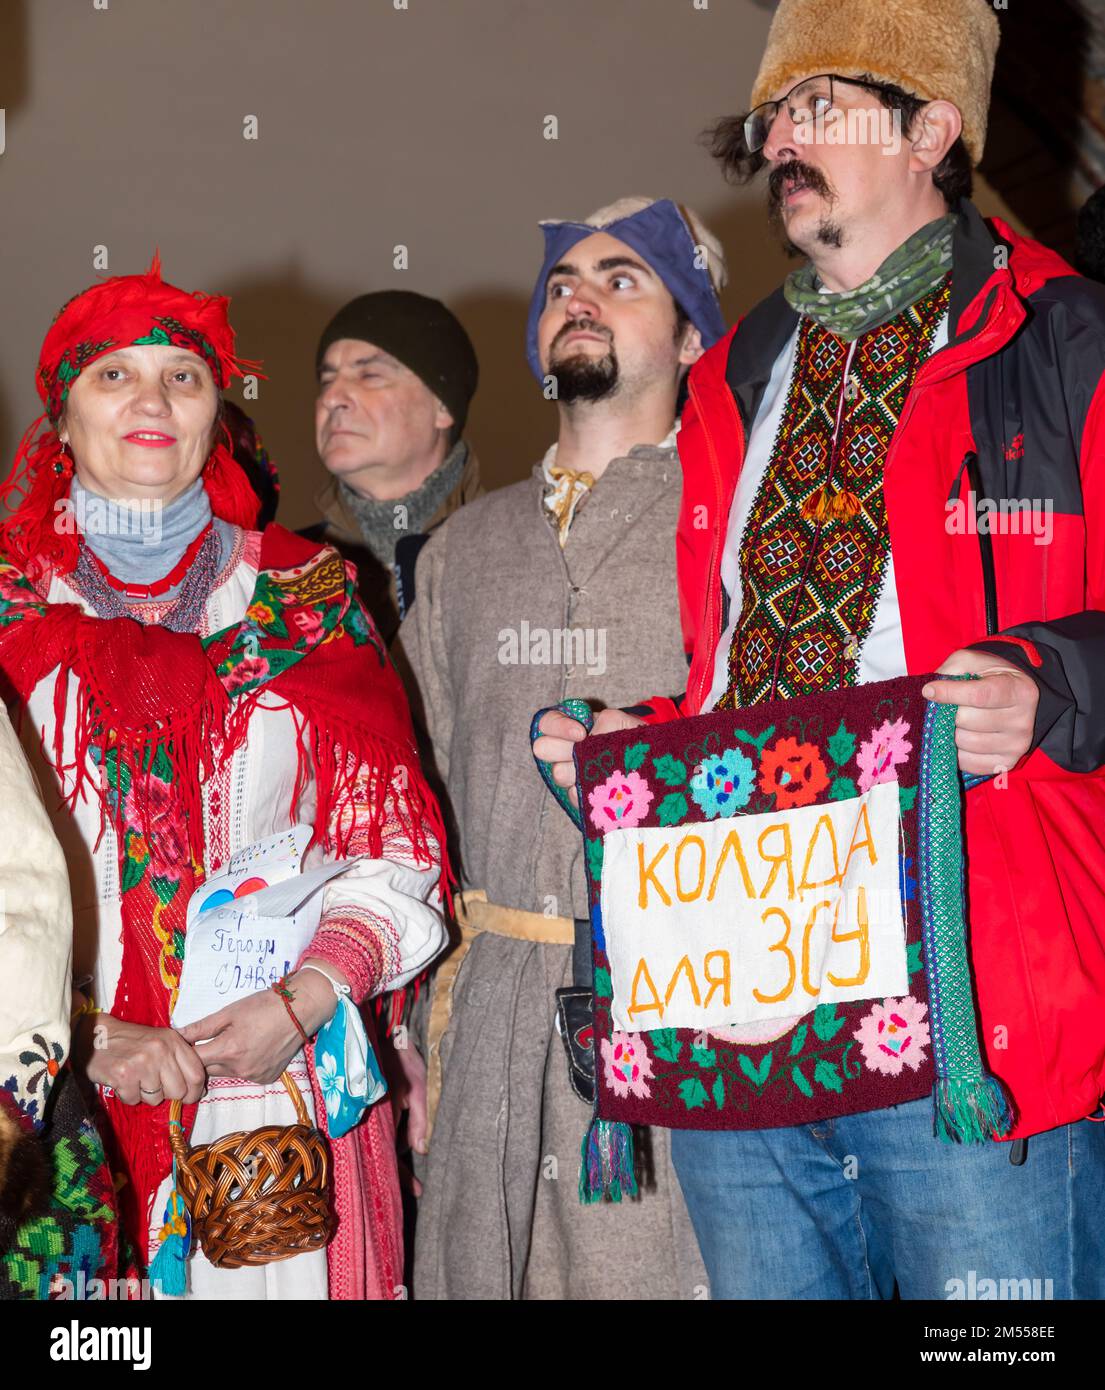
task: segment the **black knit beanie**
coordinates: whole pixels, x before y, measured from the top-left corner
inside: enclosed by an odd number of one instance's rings
[[[339,310],[322,333],[316,353],[316,373],[329,346],[340,339],[362,340],[386,352],[415,373],[446,406],[455,421],[457,437],[465,425],[469,404],[478,384],[478,363],[471,340],[457,318],[440,301],[411,291],[389,290],[360,295]]]

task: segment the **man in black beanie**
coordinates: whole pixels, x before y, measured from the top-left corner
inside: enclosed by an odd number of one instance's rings
[[[361,596],[389,645],[413,598],[414,561],[428,533],[461,505],[482,493],[477,460],[462,436],[469,405],[478,381],[478,364],[470,338],[454,315],[439,301],[413,292],[389,290],[361,295],[340,309],[324,330],[317,347],[316,441],[320,458],[332,477],[316,501],[324,519],[304,534],[329,541],[358,566]]]

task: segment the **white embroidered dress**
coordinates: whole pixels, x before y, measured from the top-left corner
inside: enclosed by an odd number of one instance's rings
[[[359,862],[324,889],[320,929],[309,952],[345,969],[357,999],[400,987],[421,971],[445,945],[447,937],[436,894],[437,868],[420,866],[393,816],[384,830],[384,856]],[[401,1297],[401,1251],[381,1251],[376,1224],[394,1219],[398,1193],[372,1190],[372,1163],[385,1161],[391,1118],[371,1143],[366,1122],[332,1147],[339,1233],[329,1249],[254,1268],[215,1270],[197,1250],[190,1261],[189,1291],[191,1297],[244,1299],[267,1298]],[[122,954],[120,888],[116,840],[110,822],[102,830],[98,798],[78,800],[72,812],[58,805],[59,780],[41,750],[52,747],[53,673],[33,690],[21,734],[67,860],[73,901],[75,977],[91,975],[94,999],[109,1012],[119,978]],[[206,869],[212,874],[237,850],[300,824],[314,825],[315,789],[309,784],[293,817],[291,804],[297,766],[297,731],[288,705],[272,696],[261,700],[242,745],[203,788]],[[266,1086],[239,1080],[211,1078],[199,1107],[191,1141],[200,1144],[234,1131],[294,1121],[294,1109],[281,1082]],[[227,528],[232,544],[206,604],[200,635],[207,636],[243,619],[257,578],[261,535]],[[305,1052],[301,1050],[288,1067],[313,1118],[316,1107]],[[51,602],[89,604],[60,577],[52,577],[47,597]],[[65,733],[65,763],[72,762],[75,730],[75,678],[71,678]],[[166,1180],[153,1204],[150,1256],[155,1252],[169,1185]],[[308,869],[327,858],[316,845],[303,862]],[[64,794],[72,790],[71,773],[59,790]],[[386,1097],[368,1116],[390,1103]]]

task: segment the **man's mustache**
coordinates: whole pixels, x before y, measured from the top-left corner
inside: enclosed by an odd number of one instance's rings
[[[604,337],[612,344],[612,334],[609,329],[589,319],[580,319],[564,325],[555,336],[550,346],[550,354],[569,336],[574,333],[581,332],[593,333]]]
[[[805,185],[813,192],[831,200],[834,196],[832,188],[825,176],[817,169],[797,159],[793,159],[774,167],[769,177],[769,211],[773,216],[778,214],[781,210],[784,186],[788,182]]]

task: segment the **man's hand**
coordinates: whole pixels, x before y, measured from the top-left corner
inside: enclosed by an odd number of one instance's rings
[[[553,779],[558,786],[568,789],[572,805],[578,810],[578,797],[575,785],[576,779],[573,757],[574,745],[589,735],[579,722],[558,711],[548,711],[539,724],[540,736],[532,744],[534,755],[541,761],[551,763]],[[646,721],[617,709],[604,709],[596,715],[591,734],[598,735],[641,726]]]
[[[377,1055],[387,1080],[395,1125],[398,1132],[404,1111],[407,1115],[406,1144],[399,1150],[399,1173],[401,1186],[415,1197],[422,1196],[422,1185],[414,1173],[409,1157],[411,1149],[422,1156],[429,1152],[427,1065],[408,1035],[399,1047],[394,1037],[380,1037]]]
[[[407,1136],[410,1147],[421,1155],[427,1154],[429,1146],[428,1129],[427,1066],[417,1048],[408,1040],[405,1047],[391,1047],[394,1067],[389,1069],[394,1117],[397,1127],[404,1109],[407,1113]]]
[[[923,688],[922,695],[937,702],[960,705],[956,720],[956,744],[959,751],[959,767],[962,772],[974,775],[990,775],[1010,770],[1028,751],[1031,745],[1040,691],[1035,681],[1018,667],[989,653],[961,649],[952,653],[938,669],[941,675],[975,674],[981,678],[974,681],[932,681]]]
[[[166,1100],[180,1100],[188,1104],[196,1103],[204,1092],[206,1080],[205,1068],[195,1049],[174,1029],[149,1027],[119,1020],[106,1013],[98,1013],[84,1018],[75,1050],[75,1063],[93,1083],[112,1088],[121,1102],[128,1105],[145,1104],[155,1106]]]
[[[303,1040],[288,1013],[283,1000],[269,989],[231,1003],[214,1014],[180,1029],[180,1037],[196,1045],[195,1050],[210,1076],[238,1078],[266,1085],[278,1080],[290,1061],[303,1046]],[[309,1038],[334,1014],[338,1001],[329,982],[315,971],[302,971],[289,977],[288,984],[297,997],[290,1004]]]

